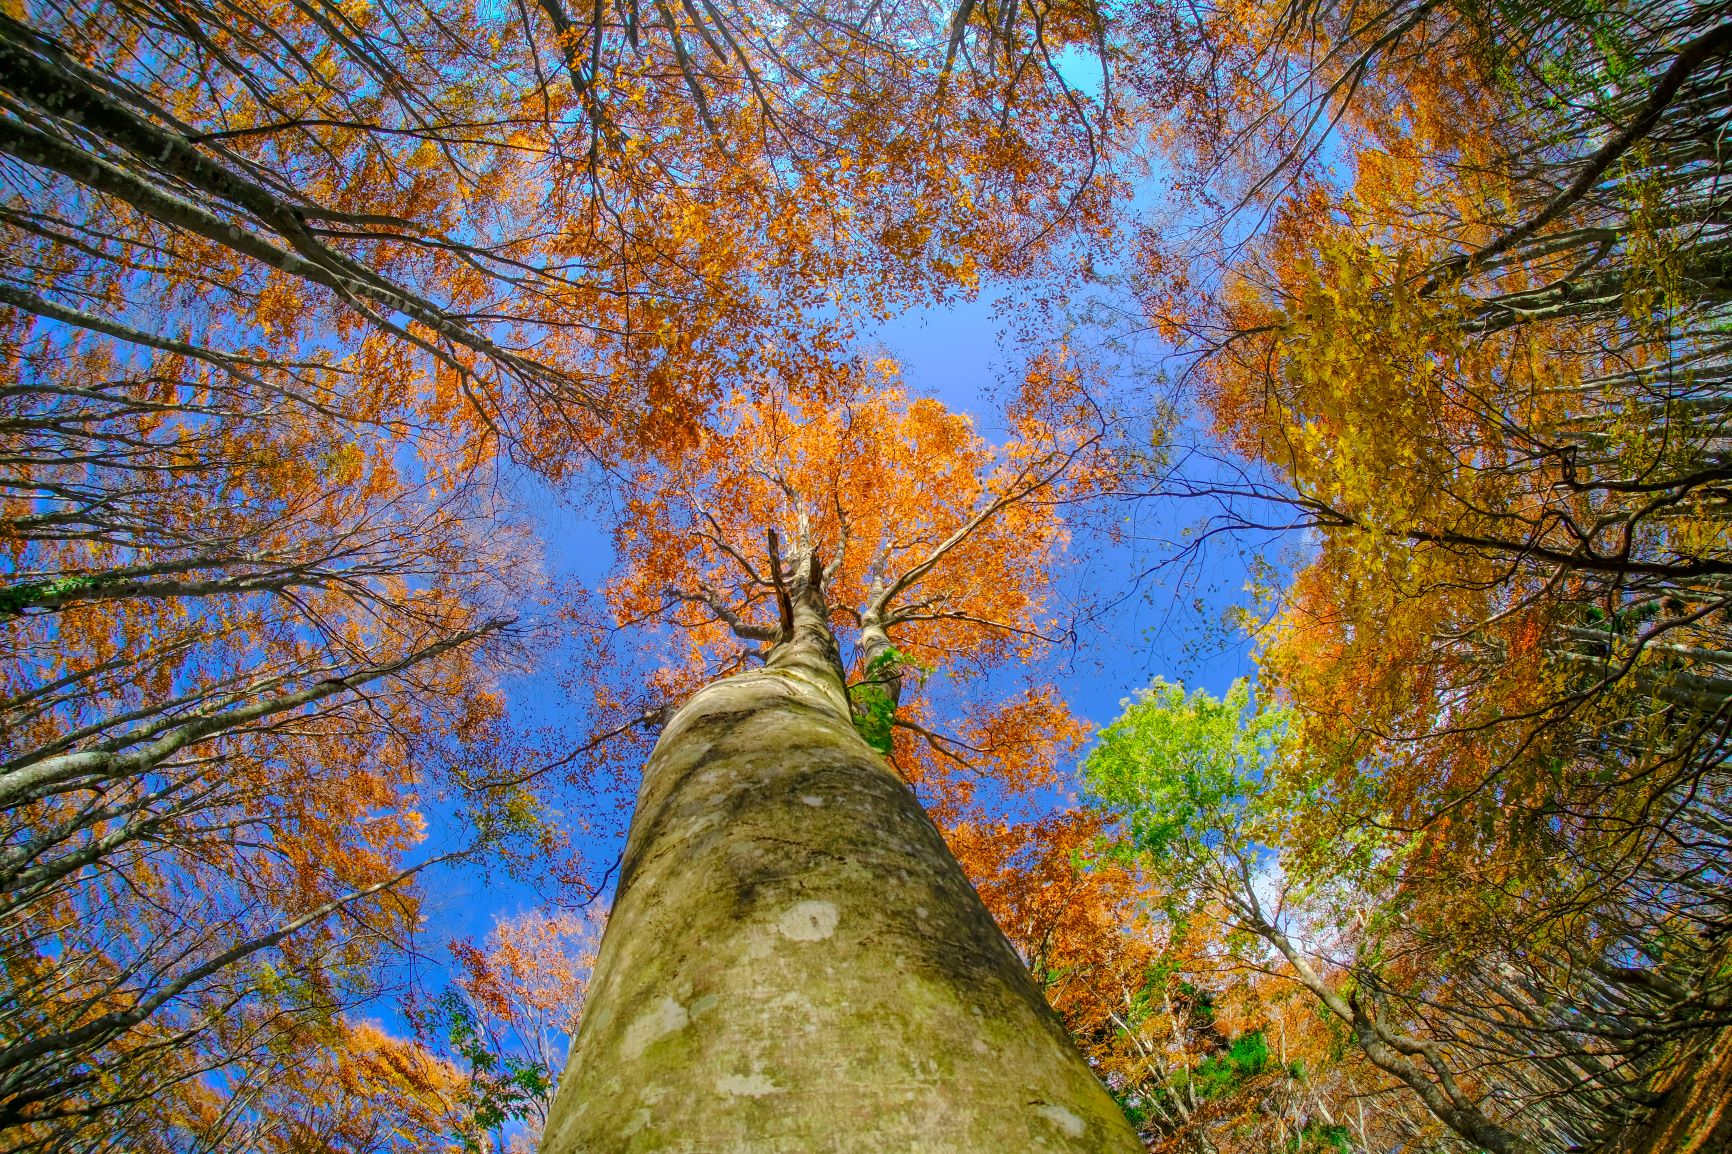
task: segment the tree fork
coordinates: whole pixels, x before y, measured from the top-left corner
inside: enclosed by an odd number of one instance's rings
[[[793,627],[762,668],[717,681],[695,695],[668,723],[644,772],[611,916],[593,975],[584,1018],[545,1131],[541,1154],[679,1151],[708,1154],[919,1151],[988,1154],[1065,1151],[1134,1154],[1143,1146],[1073,1044],[912,793],[854,730],[816,560],[808,554],[790,586]]]

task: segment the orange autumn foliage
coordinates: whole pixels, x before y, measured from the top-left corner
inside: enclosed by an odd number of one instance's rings
[[[1148,983],[1148,970],[1161,959],[1160,944],[1138,906],[1148,896],[1133,872],[1117,862],[1084,862],[1106,830],[1107,820],[1092,810],[1069,810],[1035,821],[1017,823],[980,812],[944,825],[946,839],[1000,925],[1090,1059],[1105,1072],[1122,1059],[1130,1007]]]
[[[417,922],[417,902],[403,882],[427,861],[427,794],[451,785],[433,746],[462,745],[499,712],[492,646],[504,623],[498,573],[524,555],[523,537],[493,515],[487,488],[441,471],[442,430],[428,426],[419,461],[395,437],[408,405],[380,397],[305,406],[245,381],[214,387],[182,363],[142,375],[97,343],[57,341],[14,328],[4,350],[22,379],[2,418],[13,437],[1,549],[11,566],[0,651],[5,716],[4,831],[12,851],[0,870],[10,986],[0,1116],[47,1142],[64,1096],[97,1095],[112,1133],[156,1128],[149,1100],[183,1092],[196,1072],[222,1067],[225,1047],[256,1047],[275,1032],[293,1038],[300,1018],[330,1018],[376,993],[378,963]],[[176,1061],[156,1058],[160,1037],[179,1036]],[[255,1023],[237,1035],[229,1019]]]
[[[337,1037],[307,1040],[318,1046],[307,1069],[293,1069],[272,1082],[252,1124],[249,1146],[276,1154],[304,1154],[334,1150],[350,1154],[392,1154],[431,1150],[455,1153],[463,1148],[456,1138],[463,1126],[461,1104],[462,1077],[458,1069],[409,1040],[394,1037],[371,1022],[344,1023]]]
[[[1051,781],[1056,769],[1053,750],[1073,744],[1080,732],[1051,690],[1037,685],[1010,699],[957,693],[962,712],[954,737],[929,728],[929,703],[911,692],[917,679],[945,689],[1032,661],[1053,636],[1052,580],[1069,532],[1061,512],[1083,506],[1113,475],[1099,432],[1078,404],[1075,370],[1046,360],[1030,368],[1029,389],[1010,411],[1012,438],[996,447],[977,434],[970,419],[898,387],[893,361],[819,369],[803,390],[771,396],[735,395],[724,425],[678,462],[640,475],[614,532],[623,571],[606,592],[621,624],[659,621],[675,628],[655,682],[671,702],[711,678],[739,668],[773,635],[777,612],[764,535],[776,529],[792,558],[815,554],[823,565],[832,623],[857,682],[876,658],[895,680],[894,759],[914,781],[943,762],[1023,788]]]
[[[13,97],[33,115],[34,132],[8,149],[34,173],[0,235],[22,277],[0,305],[149,351],[190,356],[217,374],[258,371],[305,395],[343,395],[384,385],[417,394],[431,414],[463,417],[479,439],[504,438],[521,457],[558,476],[596,452],[628,455],[686,442],[745,363],[791,359],[845,332],[834,311],[873,316],[916,302],[973,294],[983,276],[1020,274],[1059,236],[1098,226],[1112,185],[1091,178],[1105,142],[1087,109],[1044,67],[942,68],[951,29],[932,13],[873,5],[823,12],[771,2],[720,6],[608,4],[572,12],[559,0],[512,9],[467,2],[330,10],[267,2],[221,7],[113,0],[69,7],[26,3],[2,25]],[[1037,33],[1046,52],[1090,36],[1084,13],[1054,14]],[[1023,27],[1001,46],[1033,52],[1033,30]],[[961,44],[1001,32],[983,21]]]

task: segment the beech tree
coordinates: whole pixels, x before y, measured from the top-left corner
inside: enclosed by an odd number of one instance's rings
[[[726,425],[677,468],[643,481],[616,533],[626,569],[609,593],[624,620],[660,619],[679,630],[665,681],[702,686],[670,714],[644,775],[577,1042],[550,1116],[542,1150],[649,1147],[692,1141],[717,1150],[813,1146],[1137,1150],[1138,1142],[971,887],[938,829],[884,755],[924,745],[1017,779],[1041,763],[1039,746],[984,756],[912,706],[925,669],[971,679],[1029,654],[1049,632],[1051,574],[1065,530],[1058,511],[1102,484],[1101,432],[1063,363],[1037,365],[1002,446],[984,443],[966,418],[874,379],[894,366],[857,366],[814,377],[812,390],[775,401],[738,397]]]

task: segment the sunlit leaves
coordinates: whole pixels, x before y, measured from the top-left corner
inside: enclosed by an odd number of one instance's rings
[[[1157,869],[1186,868],[1182,860],[1187,850],[1209,850],[1225,842],[1252,853],[1268,806],[1262,799],[1273,765],[1293,724],[1290,710],[1255,706],[1248,681],[1237,681],[1223,698],[1157,680],[1104,729],[1082,765],[1082,778],[1094,799],[1127,821],[1130,845]]]

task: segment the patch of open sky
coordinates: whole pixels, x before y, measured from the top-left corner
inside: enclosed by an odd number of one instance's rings
[[[1077,45],[1068,45],[1055,55],[1053,61],[1055,70],[1061,79],[1080,95],[1091,101],[1099,101],[1105,86],[1105,76],[1101,59],[1094,50]]]
[[[1073,708],[1098,725],[1114,718],[1122,698],[1157,674],[1220,692],[1250,669],[1244,641],[1221,630],[1222,614],[1243,602],[1249,557],[1239,550],[1215,549],[1188,565],[1166,566],[1169,555],[1184,545],[1183,532],[1195,511],[1161,498],[1123,501],[1113,512],[1122,540],[1113,543],[1100,531],[1079,534],[1066,584],[1075,601],[1107,601],[1110,606],[1082,632],[1054,671]],[[1001,316],[990,302],[976,301],[923,311],[882,325],[872,337],[903,364],[903,376],[910,388],[970,414],[989,439],[998,431],[996,395],[1007,377],[1018,370],[1014,352],[1001,344]],[[1160,386],[1140,373],[1147,365],[1130,365],[1108,382],[1134,408]]]

